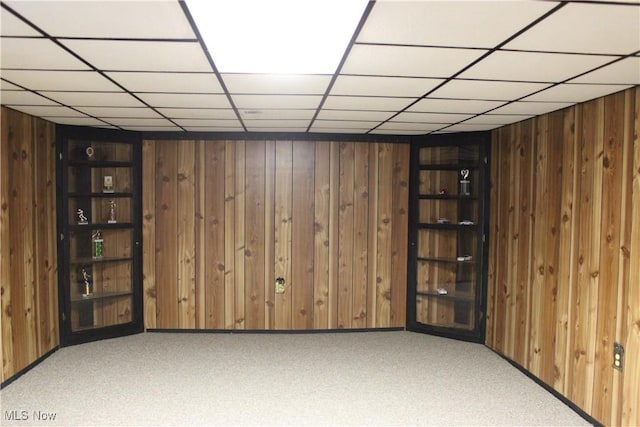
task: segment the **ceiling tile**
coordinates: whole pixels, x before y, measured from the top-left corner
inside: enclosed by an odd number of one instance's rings
[[[151,106],[158,107],[174,107],[197,108],[230,108],[228,100],[225,95],[205,94],[170,94],[148,93],[138,93],[137,95]]]
[[[23,90],[23,89],[11,83],[4,80],[0,80],[0,90]],[[4,77],[4,72],[3,70],[1,77]]]
[[[15,83],[19,84],[32,90],[51,91],[121,91],[120,88],[96,72],[90,71],[64,71],[20,70],[2,70],[2,77]]]
[[[186,131],[195,132],[244,132],[244,130],[241,126],[235,127],[202,127],[193,126],[184,128]]]
[[[219,94],[224,92],[221,87],[215,74],[213,73],[169,73],[155,72],[151,73],[139,72],[108,72],[106,74],[130,91],[135,92],[182,93],[215,93]]]
[[[112,38],[116,37],[131,38],[191,38],[195,37],[187,20],[178,2],[160,1],[102,1],[6,1],[10,6],[52,36],[65,37],[91,37]]]
[[[503,100],[507,101],[519,98],[550,86],[549,84],[537,83],[513,82],[480,81],[470,80],[459,80],[457,79],[449,82],[442,87],[432,93],[431,96],[441,98],[460,98],[490,100]]]
[[[201,128],[208,127],[234,127],[241,128],[240,122],[236,119],[174,119],[175,123],[185,128],[190,127],[197,127]]]
[[[340,75],[336,80],[330,94],[337,95],[383,96],[410,97],[420,97],[440,84],[445,81],[441,79],[413,78],[391,77],[357,76],[350,76]]]
[[[328,120],[356,120],[380,122],[385,120],[392,116],[395,112],[385,111],[364,111],[342,110],[331,110],[323,109],[318,113],[317,119]]]
[[[328,75],[287,75],[265,74],[232,74],[229,73],[221,75],[229,92],[233,94],[291,94],[322,95],[325,93],[332,76]]]
[[[421,123],[409,123],[390,121],[383,124],[376,129],[380,130],[409,131],[413,131],[430,132],[439,129],[447,125],[445,124]]]
[[[346,110],[363,110],[386,111],[397,111],[402,109],[412,102],[412,98],[373,97],[330,96],[328,96],[323,106],[323,109]]]
[[[640,49],[640,9],[636,6],[628,6],[576,3],[568,3],[567,5],[509,43],[504,47],[513,49],[536,50],[563,52],[578,52],[616,54],[629,54]]]
[[[494,129],[501,126],[500,125],[486,124],[470,124],[462,123],[460,124],[456,124],[441,130],[439,133],[464,132],[481,131],[485,131]]]
[[[44,116],[42,118],[51,122],[60,124],[82,126],[104,126],[109,124],[95,118],[89,117],[60,117]]]
[[[246,127],[249,129],[265,127],[292,128],[290,127],[303,128],[305,132],[310,123],[310,120],[256,120],[244,119],[243,121]]]
[[[394,117],[393,121],[400,122],[427,123],[454,123],[474,116],[471,114],[441,113],[433,113],[411,112],[404,112]]]
[[[597,97],[603,96],[623,90],[629,87],[628,85],[600,85],[578,84],[562,84],[523,99],[523,101],[537,101],[574,103],[587,101]]]
[[[49,91],[41,93],[63,104],[70,106],[94,106],[131,107],[142,106],[143,104],[129,94],[122,92],[70,92]]]
[[[183,118],[186,119],[232,119],[236,118],[235,112],[230,108],[158,108],[158,111],[168,117],[175,119]]]
[[[358,42],[429,45],[436,46],[481,47],[492,48],[555,6],[553,3],[536,2],[464,1],[411,1],[383,2],[377,1],[358,37]]]
[[[0,102],[4,105],[58,105],[57,103],[37,94],[23,90],[2,90],[0,94]]]
[[[548,82],[560,82],[611,61],[616,57],[602,56],[580,55],[522,52],[511,52],[497,51],[456,77],[468,79],[475,79]]]
[[[0,7],[0,36],[42,36],[42,34],[31,27],[18,18],[12,13]]]
[[[510,104],[509,104],[492,111],[492,113],[499,114],[511,114],[534,115],[538,115],[547,113],[571,106],[573,103],[545,102],[515,102]]]
[[[465,121],[464,124],[476,124],[499,125],[504,125],[519,122],[527,119],[534,116],[530,115],[517,115],[495,114],[484,114],[486,115],[477,116]]]
[[[640,57],[631,57],[622,60],[589,73],[570,81],[570,83],[598,83],[623,84],[640,85]]]
[[[212,72],[211,68],[199,44],[194,42],[126,41],[98,40],[62,40],[62,43],[78,54],[98,69],[112,71],[159,71],[172,72],[177,71]]]
[[[114,125],[122,127],[139,126],[149,126],[147,127],[156,126],[174,126],[170,121],[162,118],[105,118],[108,122]]]
[[[282,119],[286,120],[305,119],[309,120],[314,116],[316,109],[314,108],[310,108],[306,109],[243,109],[239,110],[240,116],[244,119]]]
[[[294,133],[301,132],[306,132],[307,127],[274,127],[262,126],[260,127],[247,128],[249,132],[296,132]]]
[[[302,95],[298,96],[292,95],[233,95],[232,98],[238,109],[256,109],[269,108],[282,109],[305,108],[317,108],[322,98],[321,96]]]
[[[400,76],[418,77],[445,78],[456,73],[485,53],[485,50],[457,49],[398,46],[363,45],[354,45],[341,71],[345,74]]]
[[[50,40],[44,39],[22,38],[1,38],[2,50],[0,54],[0,64],[3,69],[35,69],[84,70],[89,69],[89,67]]]
[[[327,128],[314,125],[310,130],[310,132],[317,133],[338,133],[363,134],[367,132],[370,128],[348,128],[334,127],[336,128],[327,127]]]
[[[150,108],[144,107],[114,107],[92,106],[82,106],[77,109],[90,115],[98,117],[107,118],[160,118],[161,116]]]
[[[344,120],[316,120],[314,123],[314,128],[331,128],[354,129],[363,129],[368,130],[373,128],[378,125],[381,121],[366,121]]]
[[[86,117],[86,115],[73,109],[62,106],[12,106],[12,108],[30,115],[37,117],[49,116],[52,117]]]
[[[452,99],[430,98],[426,98],[419,101],[408,109],[408,111],[425,112],[459,113],[466,114],[476,114],[484,112],[504,104],[504,101],[471,100],[465,99]]]
[[[169,132],[173,131],[178,132],[183,130],[176,126],[152,126],[134,125],[121,127],[126,130],[139,131],[150,131]]]

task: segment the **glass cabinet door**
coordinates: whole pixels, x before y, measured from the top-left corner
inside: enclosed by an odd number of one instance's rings
[[[140,293],[140,271],[139,267],[141,250],[139,218],[139,169],[134,166],[139,160],[139,146],[127,140],[93,140],[90,135],[79,137],[73,136],[59,139],[60,154],[62,165],[60,177],[62,190],[59,199],[62,214],[61,233],[62,245],[61,320],[63,344],[79,342],[100,338],[102,334],[110,335],[139,329],[141,316]]]
[[[415,329],[475,340],[483,333],[482,302],[484,251],[485,205],[484,201],[486,156],[483,143],[458,143],[439,144],[423,144],[413,149],[411,246],[408,324]]]

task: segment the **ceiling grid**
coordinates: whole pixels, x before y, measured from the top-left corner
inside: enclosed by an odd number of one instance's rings
[[[411,1],[381,0],[365,3],[332,72],[281,73],[229,70],[220,65],[220,51],[209,46],[188,1],[38,1],[2,0],[0,10],[0,103],[11,108],[57,123],[145,131],[241,132],[287,132],[412,135],[488,130],[635,86],[640,84],[640,0],[616,1]],[[241,22],[230,38],[253,37],[256,44],[261,35],[251,35]],[[315,16],[290,17],[301,27],[309,26]],[[332,29],[332,22],[325,22],[326,37]],[[247,6],[243,12],[249,19],[253,9]]]

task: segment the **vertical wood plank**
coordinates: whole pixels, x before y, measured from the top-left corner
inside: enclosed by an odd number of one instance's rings
[[[353,238],[354,216],[353,208],[354,166],[354,143],[340,142],[340,173],[339,196],[339,231],[338,254],[339,258],[338,281],[338,328],[351,328],[352,314],[353,267]]]
[[[327,298],[329,329],[334,329],[338,327],[338,322],[339,266],[339,256],[340,198],[340,193],[339,189],[340,181],[340,144],[337,142],[330,142],[330,156],[329,173],[330,173],[329,216],[329,290]]]
[[[265,259],[264,255],[265,245],[265,141],[252,141],[246,144],[246,198],[248,202],[245,208],[245,248],[244,252],[245,258],[245,328],[250,329],[264,329],[265,309]]]
[[[156,145],[156,141],[147,140],[143,141],[142,148],[142,189],[143,187],[142,202],[143,215],[142,222],[143,254],[143,301],[144,323],[145,329],[157,328],[156,303],[156,278],[155,274],[156,264]]]
[[[205,229],[204,243],[205,247],[205,258],[203,262],[205,266],[205,290],[203,296],[205,300],[205,323],[207,329],[224,329],[226,325],[225,320],[225,272],[229,261],[225,259],[225,209],[226,205],[225,198],[225,141],[208,142],[208,140],[205,144],[205,182],[203,191],[205,195],[204,225]]]
[[[291,191],[292,187],[292,141],[276,141],[275,196],[275,245],[274,249],[275,257],[275,277],[286,279],[285,292],[275,295],[275,329],[291,329],[292,318],[291,313],[292,308],[291,291],[291,233],[292,211]]]
[[[576,269],[577,261],[575,254],[575,222],[576,213],[574,207],[576,200],[577,167],[578,147],[575,130],[575,108],[564,109],[563,128],[563,133],[560,139],[563,143],[561,194],[561,215],[559,233],[559,253],[564,255],[558,267],[557,307],[555,335],[555,348],[554,359],[555,373],[553,386],[558,392],[565,393],[567,386],[566,382],[569,344],[573,330],[573,304],[569,304],[573,300],[574,282],[574,273]]]
[[[178,276],[177,290],[178,294],[178,327],[185,329],[195,329],[195,220],[195,142],[190,140],[178,142],[177,200]]]
[[[636,362],[640,359],[640,262],[632,262],[630,266],[629,281],[627,285],[626,321],[627,329],[626,338],[624,343],[627,363],[624,375],[622,410],[622,425],[640,425],[640,411],[637,406],[640,399],[640,363]],[[640,90],[636,86],[635,91],[635,137],[633,143],[633,164],[631,220],[630,252],[630,259],[635,260],[640,259],[640,137]]]
[[[393,145],[386,143],[378,144],[379,168],[378,195],[378,229],[377,233],[378,245],[376,266],[377,272],[376,280],[377,284],[377,299],[376,327],[391,327],[391,255],[392,237],[393,193],[394,189],[392,188],[393,176]]]
[[[519,252],[520,247],[519,243],[527,240],[527,235],[520,236],[520,216],[522,200],[520,196],[521,190],[529,185],[513,185],[508,187],[508,193],[504,195],[508,198],[508,209],[505,220],[505,225],[508,229],[507,249],[505,271],[506,276],[505,309],[505,321],[504,352],[520,364],[524,361],[522,351],[526,337],[515,333],[516,328],[523,324],[519,321],[525,318],[526,311],[519,311],[517,305],[519,301],[526,300],[526,296],[522,292],[525,282],[519,282],[517,275],[519,270],[521,275],[523,269],[518,269],[518,256],[526,254]],[[528,123],[518,123],[506,142],[509,147],[510,181],[520,183],[522,179],[527,180],[531,177],[521,170],[527,166],[526,155],[532,145],[528,138],[523,138],[522,128]],[[529,201],[524,199],[525,207]]]
[[[377,268],[378,234],[378,170],[379,168],[378,145],[374,143],[368,144],[369,154],[369,183],[368,181],[369,193],[368,222],[368,248],[367,271],[367,328],[375,328],[376,324],[377,308]]]
[[[356,143],[354,149],[353,192],[353,255],[351,327],[356,328],[365,328],[367,324],[367,308],[368,254],[368,232],[369,194],[369,149],[368,144]]]
[[[156,228],[163,231],[156,234],[156,292],[157,328],[178,328],[177,260],[178,256],[176,241],[177,231],[177,172],[178,168],[177,161],[178,156],[177,145],[174,141],[156,141]]]
[[[235,285],[236,279],[235,275],[236,271],[235,266],[235,246],[236,238],[235,233],[236,213],[235,202],[236,186],[235,182],[236,148],[236,143],[232,141],[225,141],[225,177],[224,181],[225,189],[224,215],[225,255],[225,280],[224,307],[225,329],[234,329],[235,325]]]
[[[329,290],[329,220],[330,198],[330,142],[316,142],[315,147],[315,169],[314,232],[314,295],[313,324],[314,329],[327,329],[329,324],[328,302]]]
[[[265,150],[265,214],[264,218],[265,228],[265,247],[264,254],[265,276],[264,286],[265,304],[265,329],[275,329],[275,265],[274,261],[275,257],[275,168],[276,145],[273,140],[266,141]]]
[[[315,143],[308,141],[293,141],[292,198],[292,233],[291,237],[292,269],[291,273],[292,287],[292,329],[311,329],[313,325],[313,297],[314,253],[314,191]]]
[[[394,161],[393,180],[392,222],[393,226],[392,245],[391,292],[392,297],[391,316],[391,326],[398,327],[403,327],[406,323],[407,275],[408,237],[408,197],[409,145],[396,144],[393,148]]]
[[[594,365],[594,387],[592,409],[592,414],[595,419],[610,421],[611,407],[611,400],[613,353],[613,342],[615,338],[616,318],[616,307],[618,295],[618,286],[620,239],[621,215],[620,205],[625,195],[621,194],[623,151],[625,93],[621,92],[604,98],[604,153],[600,162],[603,166],[602,187],[602,210],[600,228],[600,257],[597,313],[596,336],[597,336]]]
[[[205,141],[199,140],[195,142],[195,171],[194,175],[195,185],[195,215],[194,219],[195,223],[194,229],[195,263],[195,328],[200,329],[205,329],[207,324],[206,317],[206,293],[207,286],[206,277],[206,265],[208,265],[206,243],[206,174],[206,146]],[[217,191],[218,195],[223,192]]]
[[[235,294],[235,310],[234,329],[245,329],[245,320],[246,316],[245,307],[245,238],[246,234],[245,225],[246,218],[245,201],[245,196],[246,186],[245,182],[246,164],[246,141],[236,141],[235,162],[235,227],[235,244],[234,248],[235,258],[234,262],[235,276],[234,292]]]
[[[489,238],[489,246],[487,284],[487,298],[485,331],[485,345],[491,348],[495,347],[494,338],[494,330],[496,326],[496,319],[494,315],[495,306],[496,284],[496,269],[497,259],[496,255],[497,245],[493,238]],[[500,137],[501,133],[498,129],[491,132],[491,148],[492,158],[490,163],[489,204],[490,208],[489,225],[489,236],[493,236],[498,226],[499,210],[495,208],[498,206],[499,195],[496,189],[497,185],[500,180],[498,163],[495,159],[500,159]]]

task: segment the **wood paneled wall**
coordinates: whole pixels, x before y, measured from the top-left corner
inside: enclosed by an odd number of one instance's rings
[[[486,344],[513,360],[565,396],[597,420],[607,425],[640,425],[640,139],[640,87],[625,91],[499,129],[493,133],[489,291]],[[613,342],[623,343],[626,352],[624,371],[613,369]]]
[[[401,144],[274,140],[228,141],[162,141],[143,142],[143,227],[145,328],[285,330],[396,327],[405,326],[409,147]],[[286,280],[285,293],[275,294],[275,280],[279,276]]]
[[[0,166],[0,246],[1,284],[2,378],[3,382],[51,350],[59,344],[57,285],[55,169],[55,124],[2,107],[1,113]]]

